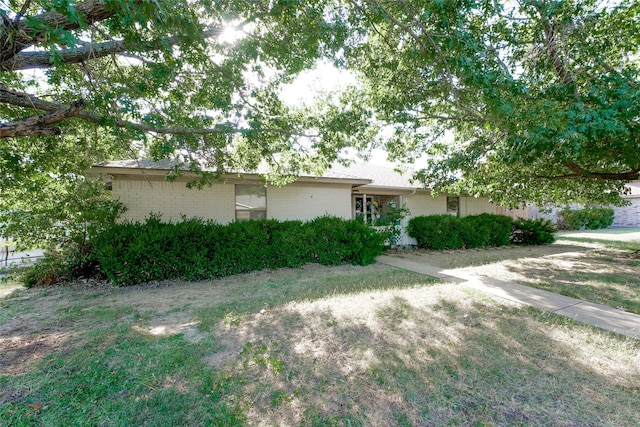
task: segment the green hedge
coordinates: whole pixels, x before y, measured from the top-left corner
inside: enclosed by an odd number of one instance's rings
[[[440,215],[419,216],[412,218],[409,222],[407,230],[408,235],[416,239],[419,247],[436,250],[483,247],[492,246],[503,246],[509,244],[512,227],[512,219],[506,216],[489,214],[482,214],[473,216],[459,217],[444,214]]]
[[[590,229],[602,229],[610,227],[613,223],[614,219],[614,210],[610,208],[599,208],[591,207],[589,208],[574,210],[566,209],[559,212],[558,214],[560,218],[559,223],[560,228],[571,230]]]
[[[144,222],[116,224],[94,239],[95,254],[103,273],[113,282],[119,285],[131,285],[147,281],[173,279],[197,280],[220,277],[267,268],[298,267],[310,261],[326,265],[337,265],[345,262],[364,265],[375,262],[375,258],[382,253],[383,243],[387,236],[377,232],[359,221],[341,219],[333,217],[321,217],[308,222],[292,221],[279,222],[274,220],[236,222],[225,225],[199,219],[190,219],[175,223],[163,223],[158,216],[151,216]]]
[[[555,240],[554,232],[556,231],[555,227],[549,220],[543,219],[518,219],[513,222],[513,228],[511,237],[512,243],[530,245],[543,245],[553,243]]]

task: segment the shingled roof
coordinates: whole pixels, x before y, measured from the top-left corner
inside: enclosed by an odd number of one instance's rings
[[[340,165],[333,165],[331,170],[335,172],[348,174],[362,178],[371,180],[371,183],[366,185],[366,187],[377,188],[393,188],[397,189],[418,188],[422,188],[419,184],[415,184],[410,181],[411,175],[407,173],[402,173],[398,172],[392,168],[366,163],[356,163],[347,167]]]
[[[410,182],[410,175],[400,173],[391,168],[365,163],[356,163],[349,166],[335,164],[320,176],[316,176],[302,173],[301,178],[335,179],[339,180],[360,181],[359,184],[369,188],[406,189],[422,188]],[[177,164],[177,161],[167,159],[156,161],[149,159],[131,159],[127,160],[118,160],[98,163],[91,168],[98,172],[124,173],[128,170],[137,170],[143,173],[147,171],[166,171],[173,170]],[[256,175],[266,173],[266,168],[260,168],[256,171],[237,171],[229,174]],[[186,166],[179,169],[186,171]]]

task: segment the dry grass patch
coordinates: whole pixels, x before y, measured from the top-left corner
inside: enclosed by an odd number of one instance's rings
[[[226,370],[232,375],[244,379],[235,393],[246,408],[249,421],[255,425],[633,425],[637,416],[636,400],[640,391],[640,347],[636,342],[619,338],[539,311],[496,302],[479,294],[462,290],[452,284],[408,289],[366,293],[357,296],[337,297],[304,303],[295,303],[254,317],[226,331],[227,336],[239,332],[243,344],[237,360],[229,360]]]
[[[419,249],[389,251],[384,254],[419,262],[425,262],[446,269],[452,269],[491,264],[503,261],[524,258],[534,258],[569,252],[586,252],[594,247],[598,247],[602,245],[592,245],[586,244],[576,245],[569,242],[559,242],[553,245],[537,246],[506,246],[502,247],[436,251]]]
[[[11,425],[308,425],[322,426],[425,425],[634,425],[637,420],[637,402],[640,397],[640,343],[561,318],[494,299],[454,284],[439,284],[423,276],[382,265],[363,267],[344,266],[335,268],[308,266],[302,269],[258,272],[211,282],[187,283],[158,283],[130,288],[89,285],[63,288],[20,290],[0,300],[0,369],[0,419]]]
[[[568,237],[554,244],[545,246],[517,246],[468,250],[444,251],[397,251],[389,255],[405,258],[415,262],[422,262],[467,275],[476,275],[534,287],[583,300],[606,305],[640,315],[640,243],[596,240],[583,238]]]

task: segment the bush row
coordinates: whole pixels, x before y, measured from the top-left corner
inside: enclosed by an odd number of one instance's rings
[[[614,210],[610,208],[599,208],[592,207],[588,208],[575,210],[566,209],[559,212],[558,228],[571,230],[590,229],[602,229],[610,227],[613,223],[614,219]]]
[[[554,241],[553,233],[555,229],[549,221],[543,220],[520,220],[514,221],[509,217],[501,215],[485,214],[463,217],[444,214],[442,215],[420,216],[412,218],[409,222],[407,231],[408,235],[416,239],[419,247],[435,250],[503,246],[513,243],[528,244],[546,244]]]
[[[438,250],[447,249],[470,248],[509,245],[512,223],[511,218],[506,216],[487,214],[463,217],[444,214],[440,215],[421,216],[412,218],[408,225],[408,234],[416,239],[419,247]]]
[[[225,225],[199,219],[190,219],[175,223],[164,223],[156,216],[151,216],[144,222],[131,222],[114,225],[100,234],[93,242],[96,259],[103,273],[113,282],[119,285],[130,285],[147,281],[172,279],[197,280],[220,277],[268,268],[297,267],[309,262],[331,265],[349,263],[365,265],[375,262],[375,257],[382,253],[383,243],[387,236],[377,232],[359,221],[341,219],[333,217],[321,217],[308,222],[267,220],[236,222]]]

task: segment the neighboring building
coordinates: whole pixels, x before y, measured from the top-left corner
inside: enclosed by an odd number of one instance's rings
[[[611,207],[614,211],[614,221],[611,227],[629,227],[640,228],[640,181],[633,181],[627,185],[628,193],[621,196],[631,204],[626,206],[618,207],[615,206]],[[502,208],[498,208],[498,212],[516,218],[545,218],[550,220],[555,223],[558,221],[558,213],[566,208],[565,206],[561,207],[557,206],[541,208],[535,205],[531,205],[524,208],[511,210]],[[567,207],[570,209],[583,209],[582,205],[573,204]]]
[[[615,216],[613,226],[616,227],[640,227],[640,181],[634,181],[627,185],[629,189],[629,194],[623,195],[623,198],[630,202],[630,205],[621,207],[614,207]]]
[[[294,182],[283,187],[263,186],[258,174],[246,174],[228,175],[224,181],[207,186],[200,190],[187,188],[187,183],[196,177],[186,171],[182,177],[170,182],[165,180],[166,173],[173,168],[170,162],[155,162],[147,160],[126,160],[101,163],[92,167],[92,172],[111,184],[114,199],[122,202],[128,209],[123,215],[124,220],[142,220],[152,213],[161,213],[163,220],[179,221],[183,216],[215,220],[221,223],[247,219],[308,220],[325,215],[329,215],[347,219],[358,218],[374,223],[385,218],[391,209],[406,207],[412,216],[446,213],[463,216],[485,213],[497,213],[499,209],[485,198],[476,198],[469,196],[441,196],[433,197],[429,191],[411,183],[407,177],[388,168],[366,164],[357,164],[349,167],[335,166],[321,177],[301,176]],[[412,243],[405,235],[402,243]]]

